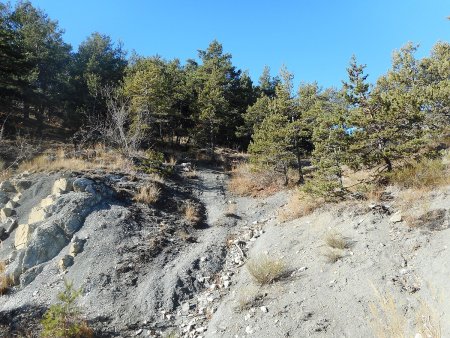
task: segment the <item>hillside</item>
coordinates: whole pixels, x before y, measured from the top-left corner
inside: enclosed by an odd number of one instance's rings
[[[381,337],[377,320],[390,330],[385,336],[393,336],[400,326],[412,336],[419,332],[424,337],[440,337],[435,333],[441,330],[443,338],[450,333],[447,276],[450,186],[423,194],[419,199],[411,199],[408,211],[414,210],[418,216],[412,227],[404,206],[405,197],[397,188],[389,187],[381,201],[358,200],[321,206],[311,214],[291,221],[281,221],[280,213],[288,206],[291,192],[281,191],[268,197],[237,197],[227,190],[229,175],[220,168],[198,166],[194,172],[185,164],[175,165],[173,178],[162,180],[146,174],[109,173],[101,170],[87,171],[56,171],[50,174],[22,173],[0,184],[4,218],[0,257],[6,264],[5,273],[15,275],[16,283],[0,297],[0,323],[3,336],[39,336],[41,317],[49,306],[58,302],[57,295],[64,290],[64,280],[73,282],[74,287],[83,289],[77,301],[85,319],[98,337],[166,337],[173,334],[185,337],[372,337]],[[157,201],[142,203],[133,199],[140,186],[156,185],[160,191]],[[198,213],[186,213],[187,205],[193,206]],[[263,281],[272,272],[274,278]]]

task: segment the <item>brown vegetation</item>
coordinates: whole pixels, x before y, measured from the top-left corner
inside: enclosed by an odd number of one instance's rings
[[[324,199],[320,198],[315,198],[306,194],[306,193],[300,191],[296,191],[291,197],[288,202],[279,213],[279,220],[283,222],[292,220],[309,215],[325,203]]]
[[[139,192],[135,195],[134,200],[137,202],[148,204],[152,204],[156,203],[159,199],[161,194],[161,190],[157,185],[153,183],[150,183],[140,187]]]
[[[277,259],[272,259],[264,255],[262,255],[250,260],[247,264],[247,268],[254,281],[260,285],[264,285],[269,284],[281,278],[287,271],[285,263],[281,260]]]

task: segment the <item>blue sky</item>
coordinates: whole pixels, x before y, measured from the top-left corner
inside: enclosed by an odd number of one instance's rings
[[[205,49],[210,41],[217,39],[223,44],[225,51],[233,54],[233,63],[239,68],[248,70],[256,82],[265,64],[269,65],[275,74],[284,63],[295,74],[295,83],[317,81],[324,86],[338,86],[346,76],[345,69],[352,54],[356,55],[359,62],[368,65],[369,80],[373,81],[389,68],[392,52],[409,41],[421,44],[418,57],[426,56],[436,41],[450,41],[450,21],[445,18],[450,15],[450,0],[270,0],[223,0],[121,0],[32,0],[33,4],[48,13],[50,17],[59,21],[61,27],[65,29],[65,39],[75,47],[91,33],[95,31],[109,35],[115,40],[122,40],[126,49],[148,56],[158,54],[168,59],[177,57],[182,60],[195,57],[198,49]]]

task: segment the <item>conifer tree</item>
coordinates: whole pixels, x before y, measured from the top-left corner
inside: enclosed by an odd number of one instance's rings
[[[351,126],[353,131],[352,136],[351,153],[355,155],[351,166],[356,168],[362,165],[370,168],[384,164],[387,171],[392,171],[394,162],[415,156],[418,150],[423,143],[424,119],[424,113],[421,108],[418,92],[418,64],[414,56],[417,47],[409,44],[394,54],[392,68],[386,75],[379,78],[375,87],[368,98],[367,94],[368,86],[360,82],[366,78],[362,74],[363,67],[357,67],[357,77],[352,72],[354,67],[349,68],[350,86],[346,86],[347,90],[347,98],[350,104],[350,123],[347,127]]]
[[[273,113],[268,115],[258,127],[252,137],[252,141],[249,146],[249,152],[251,155],[251,163],[264,170],[275,171],[283,174],[286,185],[288,182],[288,169],[295,158],[294,155],[290,149],[291,145],[291,131],[289,127],[289,121],[287,116],[279,113]]]

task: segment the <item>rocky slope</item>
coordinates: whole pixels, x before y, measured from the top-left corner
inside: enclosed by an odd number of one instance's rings
[[[309,216],[285,223],[278,222],[277,214],[287,201],[289,192],[281,192],[267,198],[235,197],[226,191],[228,175],[214,168],[199,168],[197,178],[183,178],[179,175],[163,183],[153,181],[149,175],[134,176],[99,172],[83,173],[23,174],[0,184],[1,228],[0,260],[7,262],[6,272],[15,276],[17,285],[0,298],[0,332],[3,336],[16,335],[37,336],[41,314],[54,302],[66,279],[84,290],[78,302],[86,318],[99,337],[160,337],[174,333],[184,337],[374,337],[372,306],[380,307],[379,293],[393,298],[398,306],[398,315],[404,318],[409,331],[426,337],[417,322],[418,309],[425,303],[437,313],[443,335],[450,334],[449,319],[450,290],[448,286],[449,236],[449,188],[430,196],[425,217],[413,228],[407,226],[395,201],[398,192],[389,193],[393,200],[372,204],[365,201],[323,207]],[[285,262],[287,273],[277,282],[262,286],[255,283],[246,267],[247,261],[262,257]],[[329,263],[324,255],[327,249],[324,239],[331,231],[342,234],[348,243],[335,263]],[[162,191],[160,201],[151,205],[133,202],[132,196],[138,187],[149,182],[158,185]],[[194,226],[182,213],[187,201],[203,208],[205,216],[200,224]]]

